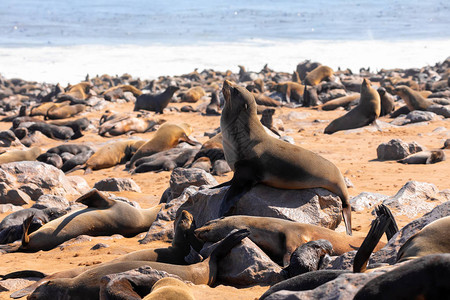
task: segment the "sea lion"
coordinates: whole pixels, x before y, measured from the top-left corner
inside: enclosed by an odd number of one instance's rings
[[[364,239],[363,237],[356,237],[343,234],[323,227],[276,218],[245,216],[231,216],[209,221],[202,227],[195,230],[195,235],[201,240],[211,242],[216,242],[224,237],[230,230],[237,229],[248,229],[250,232],[249,238],[265,252],[276,262],[287,267],[292,253],[301,245],[311,241],[322,239],[328,240],[333,246],[332,255],[340,255],[346,252],[358,249]],[[384,243],[380,242],[377,249],[381,249]]]
[[[195,300],[193,295],[189,288],[189,286],[182,281],[175,278],[167,277],[159,280],[154,284],[150,293],[142,299],[146,300]]]
[[[65,161],[60,168],[64,173],[68,173],[70,172],[79,166],[84,165],[88,160],[95,152],[95,150],[91,149],[84,152],[76,153],[78,154],[74,155]]]
[[[431,151],[422,151],[415,153],[412,154],[402,159],[397,161],[398,162],[405,164],[432,164],[446,160],[446,156],[443,150],[433,150]]]
[[[131,85],[120,85],[118,86],[112,87],[104,92],[103,95],[104,99],[108,101],[116,101],[117,99],[124,98],[124,92],[130,92],[136,97],[142,95],[142,91]]]
[[[26,127],[28,131],[32,133],[32,132],[39,131],[46,136],[53,139],[67,140],[70,139],[74,140],[79,138],[83,136],[83,135],[79,126],[75,124],[76,129],[74,131],[71,127],[63,126],[59,126],[41,122],[37,123],[33,123]]]
[[[92,147],[82,144],[68,144],[66,143],[55,147],[53,147],[47,150],[48,153],[63,154],[61,153],[67,152],[75,155],[84,152],[91,150],[92,150]]]
[[[285,101],[289,103],[293,100],[299,103],[302,101],[304,92],[305,86],[300,84],[296,82],[287,82],[283,83],[275,84],[273,87],[274,90],[283,94],[285,98]]]
[[[232,248],[248,235],[248,231],[242,230],[230,234],[215,248],[209,257],[202,262],[190,265],[181,266],[156,262],[140,261],[129,261],[108,263],[88,270],[73,278],[62,278],[49,280],[40,286],[27,298],[31,300],[46,299],[98,299],[100,290],[101,278],[106,275],[128,271],[139,267],[146,266],[178,276],[184,280],[193,282],[195,284],[204,284],[213,285],[217,276],[217,261],[227,254]]]
[[[31,216],[34,216],[28,232],[34,232],[44,224],[50,221],[62,216],[68,212],[66,210],[52,207],[43,209],[29,208],[18,211],[10,214],[3,219],[0,224],[0,244],[12,243],[16,241],[21,239],[23,235],[23,227],[22,225],[24,221]]]
[[[380,117],[383,116],[387,115],[394,111],[395,107],[395,102],[393,96],[388,93],[385,88],[381,87],[377,89],[377,91],[380,96],[381,106]]]
[[[76,131],[77,127],[78,126],[81,130],[85,130],[90,125],[90,121],[87,118],[83,117],[83,118],[67,121],[69,120],[58,120],[49,122],[49,124],[51,124],[59,126],[66,126],[71,128]]]
[[[191,164],[194,160],[195,155],[198,153],[199,149],[189,149],[173,148],[168,150],[156,153],[150,156],[143,157],[139,159],[135,162],[135,168],[132,173],[140,173],[152,171],[169,171],[174,169],[177,167],[185,167]]]
[[[445,140],[444,145],[441,149],[450,149],[450,139],[446,139],[446,142]]]
[[[150,117],[143,117],[145,118],[137,117],[132,117],[116,122],[106,131],[98,132],[102,136],[117,136],[128,133],[143,133],[148,131],[152,129],[157,125],[162,124],[166,120],[156,120]]]
[[[203,88],[199,86],[197,86],[189,89],[181,95],[181,102],[184,102],[195,103],[201,99],[202,97],[206,95],[206,94]]]
[[[149,156],[156,153],[172,148],[181,142],[186,142],[192,145],[197,145],[197,143],[189,139],[188,135],[192,134],[192,128],[188,123],[183,123],[178,125],[171,123],[164,123],[156,132],[152,139],[147,142],[141,146],[131,158],[129,164],[129,168],[132,169],[135,167],[135,163],[139,158]]]
[[[257,93],[253,92],[254,97],[255,97],[256,104],[270,107],[280,107],[281,105],[278,101],[270,97],[265,95],[262,93]]]
[[[355,93],[350,95],[342,97],[337,98],[329,101],[320,107],[323,110],[327,111],[334,110],[339,107],[343,107],[345,108],[351,104],[353,102],[359,100],[360,96],[360,94],[359,93]]]
[[[121,141],[115,141],[104,146],[100,148],[87,160],[85,165],[86,173],[90,173],[92,170],[96,170],[113,167],[115,165],[124,163],[130,159],[140,147],[147,142],[144,140],[123,140]]]
[[[143,94],[137,97],[136,102],[134,107],[134,111],[142,110],[156,111],[154,112],[163,114],[163,109],[167,106],[172,98],[173,94],[179,89],[179,87],[173,86],[169,86],[164,92],[156,95],[152,94]]]
[[[275,109],[266,109],[262,112],[262,116],[260,120],[261,124],[263,125],[270,130],[275,134],[278,136],[281,136],[279,132],[277,130],[273,125],[273,116],[275,112]]]
[[[427,99],[426,99],[422,96],[416,91],[415,91],[409,87],[404,85],[402,86],[397,86],[395,89],[395,93],[399,96],[405,101],[406,105],[410,111],[418,110],[422,110],[425,111],[429,106],[433,104],[433,102]]]
[[[64,119],[69,118],[79,113],[84,111],[86,107],[86,105],[82,104],[77,104],[73,105],[58,107],[54,107],[50,108],[47,112],[46,118],[54,120],[55,119]]]
[[[370,86],[370,82],[366,79],[364,79],[361,88],[361,96],[359,104],[353,109],[346,114],[334,120],[325,128],[324,133],[331,134],[338,131],[350,129],[359,128],[370,124],[376,120],[380,114],[381,108],[381,102],[380,97],[378,93],[375,89]]]
[[[147,230],[156,218],[157,213],[161,210],[161,204],[149,209],[138,209],[125,202],[108,199],[105,195],[95,189],[93,189],[76,200],[76,202],[87,205],[88,207],[63,216],[47,223],[36,231],[30,234],[28,232],[28,218],[24,223],[24,233],[19,250],[25,252],[32,252],[42,250],[49,250],[72,238],[76,237],[83,234],[87,235],[96,236],[120,234],[126,237],[130,237]]]
[[[327,66],[321,65],[316,68],[307,74],[305,78],[305,84],[312,86],[316,86],[317,85],[322,81],[333,76],[334,72],[331,68]]]
[[[450,239],[447,237],[450,229],[450,215],[439,219],[425,226],[418,232],[409,238],[402,246],[399,250],[397,256],[397,263],[432,254],[450,253]]]
[[[0,164],[13,162],[24,161],[35,161],[37,157],[41,154],[41,149],[37,147],[34,147],[29,149],[23,150],[10,150],[6,152],[0,154]]]
[[[36,161],[44,162],[44,163],[52,165],[59,169],[60,168],[62,167],[63,163],[62,159],[58,154],[52,153],[48,153],[46,152],[37,157]]]
[[[450,254],[435,254],[429,255],[419,258],[400,266],[369,281],[357,292],[353,299],[356,300],[366,300],[385,299],[389,300],[406,299],[447,299],[450,292],[450,288],[449,284],[450,278]]]
[[[73,102],[77,102],[80,100],[86,100],[88,96],[88,94],[93,85],[89,82],[85,81],[72,86],[70,85],[67,87],[65,92],[57,96],[57,101],[63,101],[68,100]]]
[[[322,157],[310,151],[269,136],[257,117],[255,100],[252,94],[245,89],[225,80],[223,87],[223,92],[226,101],[221,116],[221,127],[225,157],[230,167],[234,172],[233,179],[225,184],[231,184],[224,198],[220,211],[222,215],[231,212],[240,194],[248,190],[255,184],[259,182],[276,188],[287,189],[300,189],[322,187],[338,195],[342,202],[344,219],[346,226],[347,233],[351,235],[351,210],[347,188],[342,175],[334,164]]]
[[[219,91],[217,90],[213,92],[211,96],[211,100],[209,104],[207,105],[206,110],[206,115],[220,115],[220,111],[219,113],[220,107],[220,98]]]
[[[70,105],[70,101],[67,101],[59,103],[48,102],[35,106],[30,109],[30,113],[29,116],[46,116],[49,109],[66,106]]]

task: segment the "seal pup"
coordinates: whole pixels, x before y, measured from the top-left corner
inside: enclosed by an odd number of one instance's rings
[[[277,218],[265,217],[241,216],[229,216],[207,222],[204,226],[199,228],[194,231],[196,236],[201,240],[211,242],[216,242],[223,238],[230,231],[234,229],[248,229],[250,232],[249,238],[273,259],[273,260],[281,265],[287,266],[292,253],[300,246],[308,242],[321,239],[328,240],[333,246],[332,255],[340,255],[346,252],[358,249],[365,238],[359,237],[349,236],[317,225],[307,224]],[[377,249],[381,249],[384,243],[380,242]]]
[[[207,105],[206,110],[206,115],[213,115],[217,116],[220,115],[220,98],[219,91],[217,90],[213,92],[211,96],[211,100],[209,104]]]
[[[29,149],[23,150],[10,150],[1,154],[0,155],[0,164],[13,162],[24,161],[35,161],[37,157],[41,154],[41,149],[37,147],[34,147]]]
[[[400,85],[402,86],[397,86],[394,91],[394,92],[404,100],[408,109],[411,111],[417,110],[421,110],[425,111],[429,106],[433,104],[433,102],[429,100],[424,98],[419,92],[415,91],[409,87],[404,85]]]
[[[213,285],[217,276],[217,264],[218,260],[225,256],[229,251],[248,235],[248,231],[244,230],[240,230],[229,234],[226,238],[221,241],[208,258],[201,262],[194,264],[182,266],[156,262],[140,261],[128,261],[105,264],[88,270],[73,278],[60,278],[49,280],[35,289],[28,299],[32,300],[45,299],[97,299],[99,295],[102,277],[111,274],[123,272],[138,268],[144,266],[148,266],[154,269],[166,272],[177,276],[186,281],[190,281],[195,284],[202,284]]]
[[[22,238],[22,244],[18,250],[25,252],[44,250],[49,250],[72,238],[76,237],[83,234],[96,236],[120,234],[126,237],[130,237],[147,230],[156,218],[157,213],[161,210],[161,204],[149,209],[138,209],[122,201],[111,200],[102,193],[95,189],[93,189],[75,201],[87,205],[88,207],[63,216],[47,223],[36,231],[30,234],[28,232],[30,217],[24,223],[24,234]]]
[[[405,164],[433,164],[438,162],[445,161],[446,157],[444,151],[440,150],[434,150],[430,151],[421,151],[410,155],[405,158],[396,161]]]
[[[176,86],[169,86],[164,92],[156,95],[152,94],[143,94],[137,97],[136,102],[134,107],[134,111],[143,110],[155,111],[157,113],[163,114],[163,110],[168,105],[174,94],[180,88]]]
[[[381,88],[376,89],[380,96],[381,106],[380,117],[383,116],[387,115],[394,111],[395,107],[395,102],[393,96],[388,93],[384,87],[379,87]]]
[[[129,168],[132,169],[135,167],[135,162],[140,158],[148,156],[172,148],[181,142],[186,142],[192,145],[196,145],[199,144],[191,140],[188,136],[192,133],[193,129],[190,125],[186,123],[182,123],[178,125],[171,123],[164,123],[156,132],[153,138],[141,146],[131,158],[129,164]]]
[[[359,128],[368,125],[372,123],[377,119],[380,114],[381,108],[381,102],[380,97],[377,91],[371,87],[370,83],[367,79],[363,79],[361,87],[361,95],[359,104],[353,109],[346,114],[334,120],[325,128],[324,133],[327,134],[331,134],[338,131],[350,129]]]
[[[261,124],[268,128],[270,130],[275,134],[278,136],[282,136],[280,134],[274,126],[273,123],[273,116],[275,112],[275,109],[266,109],[262,112],[262,116],[260,120]]]
[[[334,164],[322,157],[310,151],[269,136],[258,119],[256,105],[253,95],[244,88],[225,80],[223,87],[223,92],[225,99],[225,103],[220,120],[225,158],[230,167],[235,172],[232,180],[222,185],[231,185],[224,197],[220,211],[221,215],[230,213],[234,208],[236,202],[241,194],[247,191],[254,185],[260,182],[269,186],[282,189],[302,189],[318,187],[324,188],[338,195],[342,201],[343,215],[347,233],[351,235],[351,209],[348,192],[343,176]]]

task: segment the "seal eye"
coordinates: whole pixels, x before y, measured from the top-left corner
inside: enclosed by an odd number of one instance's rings
[[[248,109],[248,104],[246,103],[245,102],[244,106],[247,111]]]

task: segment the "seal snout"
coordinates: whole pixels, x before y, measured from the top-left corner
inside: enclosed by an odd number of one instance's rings
[[[232,83],[230,81],[226,80],[225,80],[223,84],[222,92],[224,96],[226,102],[230,101],[231,97],[231,95]]]

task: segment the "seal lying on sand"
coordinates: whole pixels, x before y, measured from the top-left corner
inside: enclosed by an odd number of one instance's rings
[[[181,142],[186,142],[192,145],[196,145],[199,144],[189,139],[188,135],[192,134],[192,128],[189,124],[185,123],[179,124],[179,125],[171,123],[164,123],[156,132],[153,138],[141,146],[131,158],[129,164],[129,168],[132,169],[135,167],[135,163],[138,159],[172,148]]]
[[[359,128],[370,124],[376,120],[380,114],[381,108],[381,102],[380,97],[377,91],[370,86],[370,82],[366,79],[364,79],[361,88],[361,96],[360,101],[358,106],[357,106],[346,114],[332,121],[325,129],[324,133],[331,134],[338,131],[350,129]]]
[[[10,150],[1,154],[0,155],[0,164],[12,162],[23,161],[34,161],[41,153],[41,149],[37,147],[34,147],[29,149],[23,150]]]
[[[340,255],[346,252],[358,249],[365,238],[359,237],[348,236],[323,227],[275,218],[265,217],[241,216],[230,216],[223,218],[210,221],[202,227],[195,230],[195,234],[200,240],[211,242],[216,242],[223,238],[227,233],[234,229],[248,229],[250,232],[249,238],[265,252],[276,262],[286,266],[289,262],[292,253],[301,245],[311,241],[322,239],[328,240],[332,244],[333,248],[332,255]],[[385,244],[379,243],[378,250]]]
[[[217,261],[223,257],[236,245],[249,234],[247,230],[241,230],[232,233],[222,240],[207,259],[199,263],[184,266],[161,263],[157,262],[139,261],[132,261],[116,262],[102,265],[88,270],[73,278],[67,279],[53,279],[39,286],[28,298],[33,300],[44,299],[98,299],[100,290],[101,278],[106,275],[128,271],[139,267],[146,266],[178,276],[184,280],[193,282],[195,284],[204,284],[213,285],[217,276]]]
[[[446,156],[443,150],[433,150],[431,151],[421,151],[410,155],[405,158],[398,160],[398,162],[406,164],[431,164],[446,160]]]
[[[19,250],[26,252],[30,251],[49,250],[72,238],[85,234],[95,236],[121,234],[127,237],[133,236],[147,230],[156,218],[156,216],[160,209],[161,205],[148,209],[137,209],[127,203],[120,201],[111,200],[95,189],[92,190],[80,197],[75,201],[89,206],[88,208],[76,211],[49,222],[33,233],[28,234],[28,228],[31,221],[29,217],[24,223],[24,235]]]
[[[223,87],[223,92],[225,99],[225,105],[222,112],[221,125],[224,152],[227,163],[234,172],[232,180],[221,185],[231,185],[224,198],[220,211],[221,215],[228,214],[233,210],[236,202],[242,193],[247,191],[258,182],[280,189],[300,189],[322,187],[338,195],[342,201],[344,221],[346,225],[347,234],[351,234],[351,210],[347,188],[342,175],[334,164],[322,157],[310,151],[269,136],[258,119],[256,109],[256,105],[253,95],[244,88],[225,80]]]

